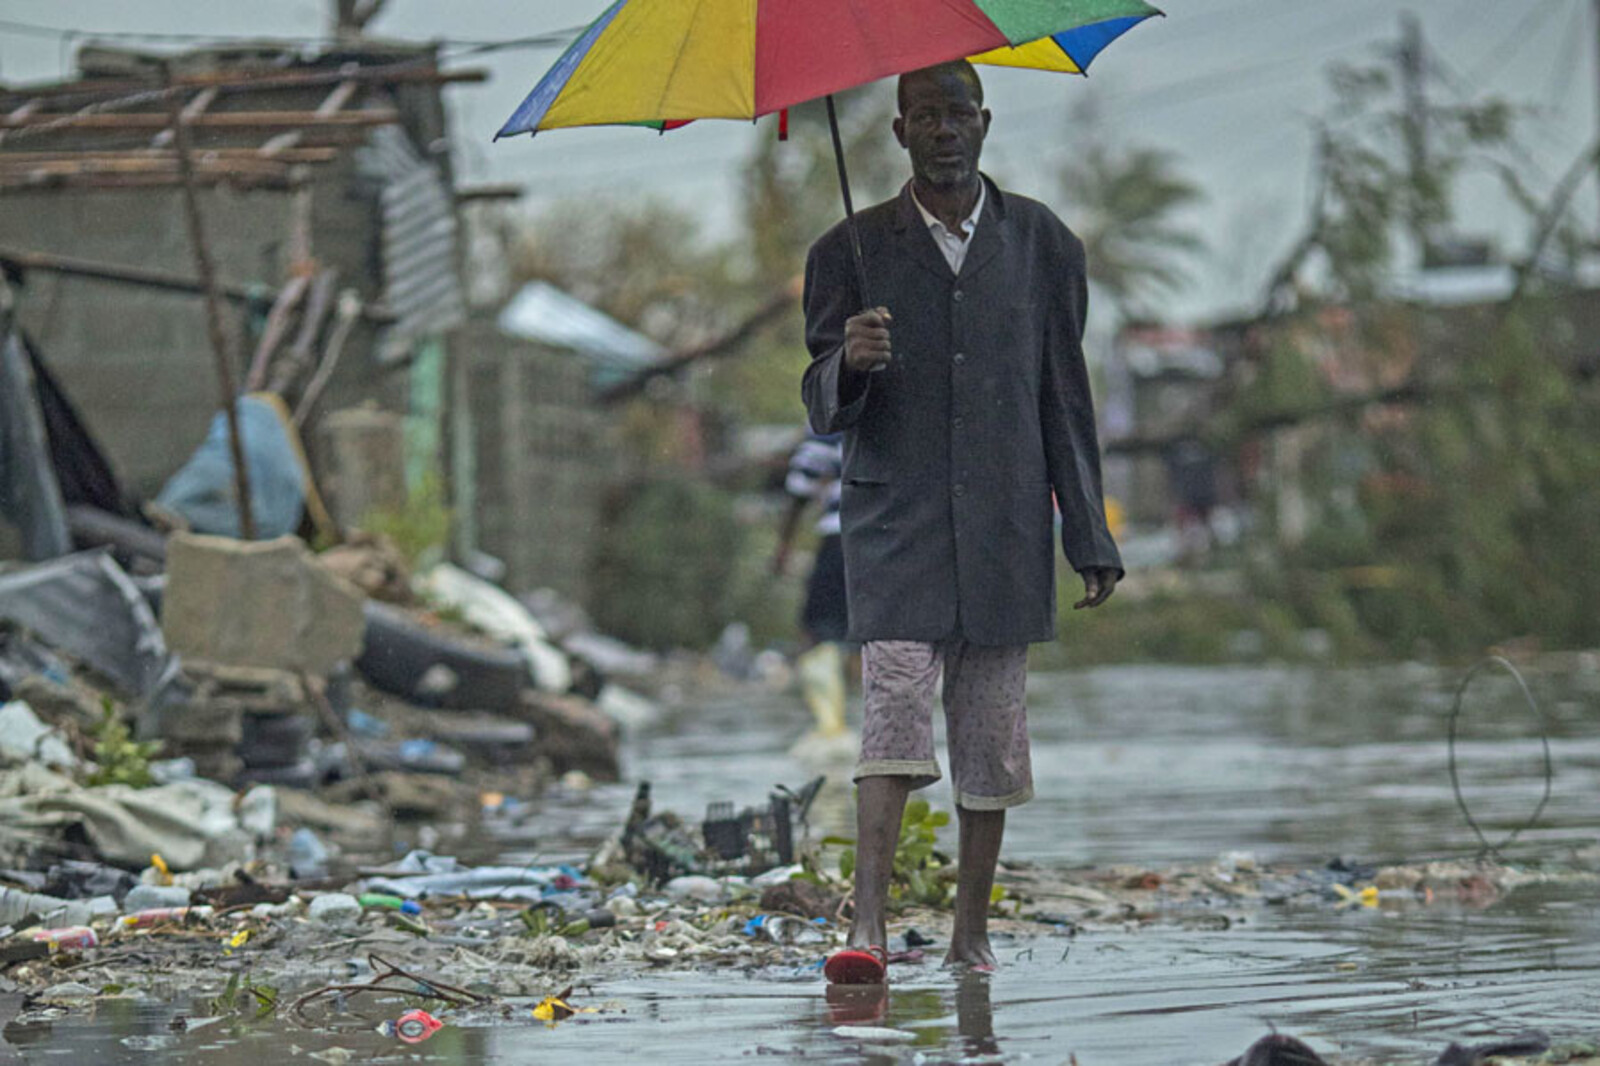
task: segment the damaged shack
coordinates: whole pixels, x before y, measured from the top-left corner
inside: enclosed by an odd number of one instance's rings
[[[407,415],[417,448],[435,447],[441,434],[442,335],[461,320],[455,193],[445,141],[444,87],[482,74],[441,71],[430,50],[365,44],[304,59],[269,47],[200,52],[164,59],[92,47],[80,52],[81,77],[68,83],[8,90],[0,104],[7,115],[0,147],[0,257],[25,288],[16,317],[82,410],[131,494],[152,496],[205,434],[218,394],[196,264],[184,218],[184,183],[171,123],[177,110],[188,134],[192,170],[221,296],[245,315],[245,335],[237,339],[244,392],[268,389],[284,397],[302,426],[318,411],[368,401]],[[329,447],[308,432],[307,445],[327,472]]]

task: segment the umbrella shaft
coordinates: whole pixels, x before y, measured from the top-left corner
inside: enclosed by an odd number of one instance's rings
[[[869,292],[860,237],[853,208],[846,168],[844,149],[837,118],[833,96],[829,94],[826,98],[826,107],[839,178],[861,301],[863,309],[873,307]]]

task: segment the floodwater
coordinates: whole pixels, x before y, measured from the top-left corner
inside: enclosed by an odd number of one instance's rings
[[[1233,924],[1185,922],[1035,937],[996,945],[1004,967],[995,976],[958,978],[929,965],[898,968],[880,1020],[864,1023],[899,1030],[899,1042],[877,1043],[835,1029],[860,1022],[835,1013],[814,970],[746,974],[646,973],[581,985],[573,999],[608,1009],[547,1028],[518,1010],[514,1020],[462,1017],[426,1043],[407,1047],[361,1026],[312,1032],[278,1021],[169,1032],[174,1006],[117,1001],[38,1029],[6,1028],[0,1061],[257,1065],[347,1048],[353,1062],[530,1063],[553,1061],[693,1063],[773,1056],[864,1063],[993,1061],[1168,1066],[1223,1063],[1273,1026],[1329,1054],[1429,1063],[1445,1045],[1542,1028],[1561,1040],[1600,1032],[1600,900],[1590,887],[1524,889],[1488,907],[1268,908],[1233,915]],[[1451,791],[1446,735],[1457,675],[1416,666],[1344,670],[1130,667],[1037,676],[1031,696],[1037,800],[1009,819],[1006,857],[1058,866],[1199,863],[1231,851],[1316,867],[1337,856],[1362,862],[1473,855],[1477,842]],[[1554,865],[1600,836],[1600,665],[1582,662],[1529,677],[1542,720],[1505,676],[1483,674],[1463,699],[1456,758],[1463,798],[1493,841],[1531,816],[1544,791],[1544,733],[1553,765],[1549,803],[1507,857]],[[808,722],[792,697],[758,696],[683,708],[629,740],[627,773],[653,781],[656,804],[697,817],[709,801],[760,802],[774,783],[798,785],[817,771],[787,753]],[[630,785],[557,798],[524,836],[497,843],[506,859],[549,861],[580,856],[626,812]],[[849,827],[848,761],[836,767],[813,820],[826,832]],[[936,806],[950,805],[943,783],[926,793]]]

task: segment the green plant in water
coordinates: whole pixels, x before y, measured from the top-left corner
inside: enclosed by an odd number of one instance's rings
[[[212,1016],[232,1014],[248,1009],[253,1009],[255,1019],[264,1018],[275,1012],[279,1001],[279,990],[274,986],[257,982],[247,973],[234,972],[231,976],[222,993],[210,1000],[208,1006]]]
[[[120,784],[136,788],[151,787],[155,782],[150,771],[150,760],[160,751],[161,741],[134,741],[127,726],[118,716],[110,699],[103,699],[102,704],[102,719],[90,730],[94,741],[94,759],[99,767],[86,779],[89,786]]]
[[[891,870],[890,899],[902,902],[944,907],[949,901],[949,884],[936,873],[945,864],[937,852],[938,830],[950,824],[948,811],[933,811],[926,800],[916,796],[906,803]],[[845,845],[839,864],[841,877],[848,880],[853,877],[856,864],[855,840],[849,838],[828,837],[822,843]]]

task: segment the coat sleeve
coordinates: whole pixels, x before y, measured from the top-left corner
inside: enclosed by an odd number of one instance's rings
[[[802,393],[812,431],[825,435],[850,428],[858,422],[865,407],[869,388],[869,375],[849,370],[844,364],[845,321],[861,309],[854,275],[843,252],[844,244],[837,229],[818,240],[808,253],[803,298],[806,343],[812,359],[803,376]]]
[[[1096,424],[1082,342],[1087,309],[1087,284],[1084,248],[1078,239],[1063,230],[1064,243],[1057,253],[1063,261],[1064,281],[1053,293],[1047,321],[1040,396],[1040,416],[1050,480],[1061,513],[1063,550],[1071,566],[1078,571],[1094,568],[1124,569],[1105,517]]]

